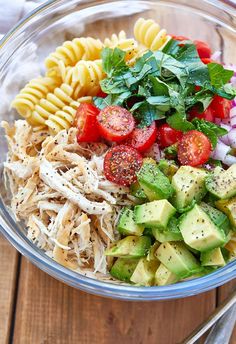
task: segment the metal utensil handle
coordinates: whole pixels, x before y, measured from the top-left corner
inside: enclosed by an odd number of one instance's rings
[[[220,318],[236,303],[236,289],[220,306],[216,308],[216,309],[208,319],[194,330],[181,344],[193,344]]]
[[[236,320],[236,304],[234,304],[215,324],[208,335],[204,344],[220,344],[225,343],[223,344],[228,344],[230,340],[235,324]]]

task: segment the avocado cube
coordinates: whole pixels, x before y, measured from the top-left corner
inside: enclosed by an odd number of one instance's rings
[[[138,181],[141,187],[146,195],[150,201],[163,199],[167,199],[172,196],[173,192],[173,189],[168,178],[159,170],[156,164],[150,163],[144,163],[140,170],[137,174]]]
[[[214,224],[214,223],[206,213],[200,206],[196,205],[195,204],[194,208],[187,213],[181,216],[179,223],[179,227],[182,234],[184,240],[186,244],[195,249],[201,252],[207,251],[224,245],[226,241],[226,236],[223,230]]]
[[[138,263],[130,279],[133,283],[144,286],[152,286],[154,283],[155,274],[159,264],[158,259],[149,261],[145,258],[141,258]]]
[[[163,231],[158,228],[154,228],[152,229],[153,233],[153,235],[157,241],[161,242],[172,241],[179,241],[183,240],[183,239],[182,235],[178,226],[178,219],[174,217],[172,217],[168,223],[167,228]]]
[[[131,258],[136,258],[143,257],[147,255],[151,245],[151,241],[150,237],[144,236],[139,237],[137,236],[128,236],[118,241],[110,248],[105,250],[105,255],[110,256],[116,257]]]
[[[148,253],[147,258],[148,261],[155,260],[157,259],[155,255],[155,253],[157,249],[160,245],[160,243],[156,241],[150,248]]]
[[[137,225],[134,220],[134,211],[128,208],[123,208],[123,209],[119,218],[119,221],[117,227],[118,230],[121,235],[134,235],[141,236],[144,230],[144,226],[142,225]]]
[[[158,166],[158,167],[165,176],[171,181],[174,175],[178,170],[178,166],[176,164],[174,160],[167,160],[163,159],[159,161]]]
[[[126,282],[130,282],[130,278],[132,275],[139,261],[139,259],[135,258],[137,259],[118,258],[113,265],[110,271],[111,276],[112,276],[117,279]]]
[[[234,233],[231,238],[229,242],[225,245],[225,247],[232,255],[236,257],[236,233]]]
[[[200,257],[201,265],[204,266],[216,266],[216,267],[225,265],[225,261],[222,253],[220,248],[216,248],[214,249],[206,252],[202,252]]]
[[[163,286],[175,283],[179,280],[179,277],[175,274],[169,270],[161,263],[156,271],[155,276],[155,285],[162,286]]]
[[[146,195],[138,182],[133,183],[130,187],[130,191],[133,196],[141,200],[145,200],[147,198]]]
[[[224,231],[227,236],[231,228],[230,222],[228,218],[225,214],[206,203],[201,201],[200,206],[210,218],[214,223],[215,225],[224,230]]]
[[[227,170],[222,170],[218,171],[212,175],[206,178],[206,187],[208,191],[220,199],[227,199],[232,197],[236,195],[236,164],[232,164]]]
[[[172,201],[173,205],[176,207],[179,212],[184,212],[189,206],[195,202],[199,202],[206,194],[205,179],[208,173],[202,169],[196,168],[189,166],[181,166],[172,179],[172,185],[175,191]]]
[[[233,198],[228,200],[219,200],[215,202],[216,207],[227,215],[230,221],[232,226],[236,228],[236,197]]]
[[[180,278],[180,279],[188,277],[202,270],[201,266],[195,257],[189,251],[182,242],[165,242],[160,245],[156,252],[156,256],[165,267]]]
[[[135,220],[136,224],[142,224],[146,227],[149,228],[157,227],[162,229],[166,228],[170,218],[174,215],[176,211],[174,207],[166,200],[156,200],[158,201],[154,201],[140,205],[135,206],[134,212]]]

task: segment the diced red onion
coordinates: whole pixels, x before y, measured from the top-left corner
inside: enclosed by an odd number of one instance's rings
[[[161,157],[161,153],[159,147],[160,146],[156,143],[154,143],[144,154],[144,156],[153,158],[154,160],[159,161],[160,161]]]
[[[222,53],[221,51],[216,51],[212,54],[211,59],[215,61],[220,61],[220,57]]]
[[[227,165],[228,166],[230,166],[236,163],[236,157],[228,154],[229,155],[226,155],[223,161],[223,163]]]
[[[231,148],[227,145],[222,142],[223,141],[218,141],[218,142],[214,151],[212,152],[211,157],[214,159],[223,161],[225,158],[227,154],[230,150]]]
[[[231,148],[236,148],[236,128],[234,128],[230,130],[227,135],[229,140],[229,144]]]
[[[230,118],[233,117],[235,117],[236,115],[236,107],[235,106],[231,108],[230,113]]]
[[[235,128],[236,126],[236,116],[232,116],[234,117],[231,117],[230,122],[232,127]]]
[[[224,144],[229,145],[230,145],[230,143],[229,139],[228,134],[224,134],[226,135],[220,137],[220,139]],[[227,130],[228,133],[231,129],[231,126],[223,124],[222,122],[220,125],[220,126],[225,129]]]

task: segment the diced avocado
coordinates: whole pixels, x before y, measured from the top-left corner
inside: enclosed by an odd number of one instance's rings
[[[195,257],[189,251],[182,242],[165,242],[167,243],[162,243],[155,253],[160,262],[166,266],[171,272],[175,274],[180,278],[185,278],[190,276],[198,272],[202,269],[199,263]]]
[[[150,237],[144,236],[139,237],[135,236],[128,236],[118,241],[110,248],[105,250],[105,255],[109,256],[127,258],[136,258],[143,257],[147,255],[151,245],[151,241]]]
[[[185,211],[188,206],[194,205],[195,202],[199,202],[206,194],[205,181],[206,175],[207,177],[207,172],[202,169],[196,168],[189,166],[181,166],[177,172],[172,179],[172,185],[175,191],[175,193],[173,197],[172,202],[179,212]]]
[[[141,258],[138,263],[130,279],[130,281],[136,284],[144,286],[152,286],[154,283],[155,274],[159,264],[160,264],[157,259],[149,261],[145,258]]]
[[[220,248],[219,247],[212,250],[206,252],[202,252],[200,257],[201,265],[204,266],[223,266],[225,265],[225,261],[222,253]]]
[[[193,209],[181,216],[179,223],[179,227],[182,234],[184,240],[186,244],[193,248],[202,252],[207,251],[220,246],[224,245],[226,241],[226,236],[223,230],[218,227],[214,223],[201,207],[199,205],[195,205]]]
[[[146,196],[146,195],[138,182],[134,182],[136,183],[133,183],[130,187],[131,194],[137,198],[142,200],[145,201],[147,197]]]
[[[182,235],[178,226],[178,219],[174,217],[172,217],[168,223],[167,226],[167,228],[163,231],[157,228],[153,228],[153,235],[157,241],[161,242],[172,241],[179,241],[183,240],[183,239]]]
[[[139,259],[135,258],[137,259],[118,258],[113,265],[110,271],[110,273],[113,277],[118,279],[119,280],[127,282],[130,282],[130,278],[132,275],[139,261]]]
[[[231,165],[227,170],[221,170],[220,173],[218,171],[214,173],[210,176],[206,178],[206,187],[209,192],[221,199],[227,199],[232,197],[236,195],[236,164]]]
[[[138,181],[141,187],[146,195],[150,201],[162,199],[168,199],[173,193],[173,189],[168,178],[159,170],[156,164],[150,163],[144,163],[140,170],[137,174]]]
[[[177,171],[178,170],[178,166],[176,164],[174,160],[167,160],[163,159],[159,161],[158,166],[158,167],[165,176],[166,176],[171,182],[172,178]]]
[[[117,227],[118,230],[120,234],[125,235],[134,235],[141,236],[143,232],[144,228],[144,226],[142,225],[137,225],[134,220],[134,211],[128,208],[123,208],[122,212],[121,213]]]
[[[229,232],[231,228],[230,222],[228,218],[225,214],[204,202],[202,202],[201,201],[200,206],[210,218],[213,222],[215,225],[224,230],[225,234],[227,235]]]
[[[233,198],[228,200],[219,200],[215,202],[216,207],[220,210],[224,212],[228,217],[232,225],[232,226],[236,228],[236,197]]]
[[[223,257],[225,261],[225,263],[228,263],[230,256],[230,254],[228,250],[224,247],[222,247],[221,250]]]
[[[176,283],[179,279],[179,277],[175,274],[169,270],[161,263],[156,271],[155,276],[155,285],[162,286],[171,284]]]
[[[225,245],[225,248],[232,254],[236,256],[236,233],[234,233],[231,238],[229,242]]]
[[[166,200],[159,200],[155,201],[135,206],[134,211],[135,218],[135,222],[138,224],[143,224],[144,226],[148,228],[157,227],[162,229],[166,228],[170,218],[174,215],[176,211],[174,207]]]
[[[147,258],[148,261],[155,260],[157,259],[155,255],[155,253],[157,249],[160,245],[160,243],[156,241],[150,248],[148,253]]]

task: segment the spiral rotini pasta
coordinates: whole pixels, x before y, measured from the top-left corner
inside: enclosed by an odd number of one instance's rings
[[[105,73],[103,72],[102,65],[102,60],[90,61],[84,61],[80,60],[74,67],[66,67],[61,71],[62,75],[63,82],[69,85],[73,88],[73,98],[76,99],[85,95],[90,96],[94,96],[99,92],[100,88],[99,82],[105,77]]]
[[[50,117],[49,116],[54,114],[59,110],[60,110],[65,106],[73,101],[72,97],[71,97],[73,93],[73,88],[69,85],[63,83],[60,87],[56,88],[53,93],[48,93],[46,97],[47,98],[42,98],[39,103],[39,104],[36,105],[32,114],[28,119],[28,122],[33,125],[40,125],[40,124],[44,125],[46,120]]]
[[[100,53],[103,47],[102,43],[99,39],[95,39],[90,37],[85,38],[84,37],[80,38],[76,38],[71,41],[64,42],[62,46],[58,47],[55,52],[51,53],[45,60],[45,65],[48,70],[53,70],[57,69],[59,61],[61,61],[67,66],[74,66],[78,61],[83,60],[95,60],[100,58]]]
[[[40,99],[45,98],[48,93],[53,91],[56,87],[60,85],[62,79],[58,78],[44,77],[40,77],[30,81],[20,92],[15,98],[11,104],[11,107],[16,109],[19,114],[23,117],[27,118],[31,116],[32,112],[34,109],[35,105],[39,103]]]
[[[82,103],[91,103],[92,101],[92,97],[88,96],[80,98],[76,101],[72,101],[69,105],[67,105],[61,109],[63,110],[59,110],[54,114],[49,116],[48,120],[45,123],[48,127],[51,134],[54,135],[58,133],[60,131],[64,129],[69,129],[73,123],[76,113],[77,109],[81,102]]]
[[[136,40],[145,46],[149,49],[153,51],[157,50],[161,48],[167,43],[170,38],[167,34],[165,29],[160,29],[160,26],[154,21],[150,19],[146,20],[142,18],[139,18],[136,22],[134,28],[134,35]]]
[[[117,47],[118,48],[126,52],[126,60],[128,61],[134,58],[137,54],[139,50],[138,43],[132,38],[128,38],[127,39],[126,34],[124,31],[120,31],[120,32],[118,35],[114,34],[110,37],[112,38],[106,38],[104,42],[104,44],[105,46],[113,49]]]

